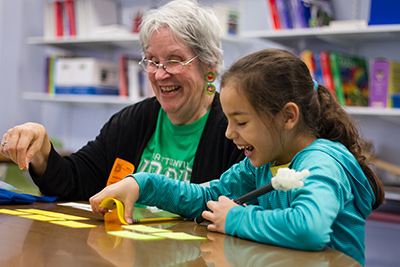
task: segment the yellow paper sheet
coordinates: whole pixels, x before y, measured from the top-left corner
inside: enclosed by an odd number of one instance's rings
[[[202,237],[196,236],[181,232],[172,232],[168,233],[155,233],[152,235],[173,239],[180,240],[184,240],[188,241],[191,240],[195,241],[194,240],[198,241],[198,240],[202,241],[203,240],[207,240],[207,238],[206,237]]]
[[[105,198],[100,205],[100,207],[104,207],[110,210],[117,208],[117,211],[118,217],[122,224],[127,225],[128,225],[124,218],[124,204],[120,201],[114,198]]]
[[[73,228],[93,228],[98,226],[94,225],[93,225],[85,223],[72,221],[50,221],[50,223],[56,224]]]
[[[136,232],[153,233],[169,232],[173,232],[170,230],[157,228],[143,225],[123,225],[122,228],[124,229],[138,231]]]
[[[37,214],[54,217],[55,218],[59,218],[67,220],[89,220],[89,218],[82,217],[73,215],[65,214],[57,212],[48,211],[36,209],[16,209],[19,211],[29,213]]]
[[[139,240],[158,240],[165,239],[164,237],[151,235],[146,234],[142,234],[136,233],[129,231],[111,231],[107,234],[128,238]]]
[[[29,213],[14,210],[4,209],[0,209],[0,213],[4,214],[13,215],[25,215]]]
[[[37,214],[28,214],[24,215],[19,215],[19,217],[21,217],[31,219],[42,221],[47,221],[60,220],[64,220],[63,218],[59,218],[51,217],[43,215]]]

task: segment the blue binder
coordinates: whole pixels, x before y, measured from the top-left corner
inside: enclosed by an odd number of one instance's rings
[[[400,9],[400,1],[398,0],[371,0],[370,17],[369,21],[369,25],[373,25],[394,24],[400,24],[400,17],[399,13]]]

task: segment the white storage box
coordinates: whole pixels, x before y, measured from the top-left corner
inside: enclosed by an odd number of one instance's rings
[[[54,85],[56,94],[92,94],[119,95],[119,73],[118,64],[109,62],[101,61],[94,58],[58,58],[55,64]]]

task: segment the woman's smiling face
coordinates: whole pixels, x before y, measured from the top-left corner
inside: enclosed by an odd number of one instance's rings
[[[200,60],[197,58],[183,67],[182,71],[177,74],[170,74],[160,67],[155,74],[148,74],[153,90],[159,102],[170,118],[176,118],[177,121],[173,122],[179,124],[187,124],[199,119],[208,110],[204,110],[205,102],[209,100],[204,90],[206,84],[205,77],[206,70],[203,69]],[[186,43],[174,36],[168,28],[164,27],[153,33],[150,40],[149,45],[146,50],[146,58],[154,62],[163,64],[167,60],[177,60],[185,63],[196,56],[190,47]]]

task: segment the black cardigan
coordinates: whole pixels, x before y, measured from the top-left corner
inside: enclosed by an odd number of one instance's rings
[[[154,96],[127,107],[112,116],[108,122],[104,125],[96,139],[89,142],[77,152],[65,157],[60,156],[53,148],[50,153],[47,168],[44,174],[38,178],[31,170],[30,174],[42,193],[49,196],[58,196],[63,200],[86,200],[104,188],[115,160],[118,157],[130,162],[137,168],[143,152],[149,140],[155,131],[160,105]],[[232,141],[225,138],[225,132],[227,125],[227,120],[221,109],[218,92],[214,98],[211,110],[198,146],[195,156],[191,178],[191,183],[201,183],[216,179],[233,164],[238,162],[244,158],[244,153],[238,150]]]

